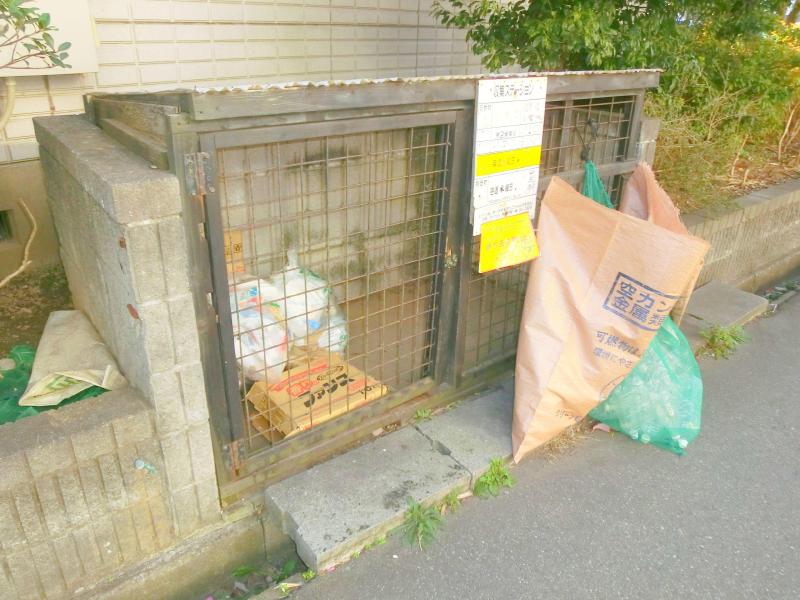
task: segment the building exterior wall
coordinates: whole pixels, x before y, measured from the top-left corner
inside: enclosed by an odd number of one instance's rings
[[[0,165],[0,210],[10,216],[12,239],[0,241],[0,279],[16,269],[23,259],[24,247],[32,229],[32,224],[18,203],[22,199],[31,212],[36,222],[37,231],[31,243],[29,258],[32,262],[30,269],[58,262],[58,247],[50,213],[45,200],[44,182],[39,160],[32,160],[16,163],[8,163]]]
[[[79,113],[83,111],[82,94],[93,91],[148,91],[172,88],[260,82],[478,73],[481,61],[469,51],[462,32],[441,27],[430,15],[430,0],[88,0],[95,23],[99,72],[87,74],[17,77],[17,100],[11,119],[0,135],[0,165],[9,164],[0,173],[0,178],[32,184],[24,199],[36,214],[41,229],[33,245],[34,267],[58,261],[52,226],[40,181],[32,118],[36,116]],[[0,247],[0,278],[17,268],[27,225],[21,212],[0,187],[0,211],[7,203],[22,223],[13,242]],[[0,84],[0,105],[4,100],[5,88]]]
[[[370,77],[461,74],[480,72],[480,60],[469,52],[463,33],[439,26],[430,15],[431,0],[90,0],[90,9],[95,21],[99,70],[95,74],[17,77],[17,97],[14,112],[0,140],[0,163],[30,159],[38,156],[31,118],[36,116],[82,112],[82,94],[92,91],[133,91],[255,82],[339,79]]]

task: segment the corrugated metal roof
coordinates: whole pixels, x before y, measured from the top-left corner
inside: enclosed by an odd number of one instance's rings
[[[537,76],[587,76],[603,74],[610,74],[661,73],[662,69],[628,69],[626,70],[562,71],[511,73],[497,73],[466,75],[455,75],[424,77],[401,77],[370,79],[307,81],[222,86],[204,87],[197,87],[192,90],[194,94],[208,94],[254,92],[308,88],[363,86],[391,83],[415,83],[444,81],[490,79],[495,78],[511,78]]]

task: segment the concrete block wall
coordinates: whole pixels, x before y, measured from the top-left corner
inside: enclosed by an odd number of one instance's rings
[[[697,284],[699,286],[715,279],[749,291],[754,291],[789,272],[800,264],[800,180],[791,180],[780,184],[754,192],[738,200],[738,207],[719,215],[697,213],[686,215],[684,219],[691,232],[711,242],[711,247]]]
[[[157,435],[151,410],[142,396],[131,387],[86,400],[0,427],[0,599],[63,598],[113,572],[124,564],[142,559],[175,542],[176,530],[170,507],[170,492],[164,466],[164,455]],[[152,466],[151,470],[134,468],[138,458]]]
[[[86,313],[110,347],[132,387],[142,393],[152,419],[153,440],[163,466],[160,470],[170,535],[180,539],[221,518],[202,367],[190,284],[178,181],[174,175],[150,168],[147,162],[110,139],[81,115],[37,118],[36,127],[47,184],[48,199],[58,235],[61,252],[75,306]]]

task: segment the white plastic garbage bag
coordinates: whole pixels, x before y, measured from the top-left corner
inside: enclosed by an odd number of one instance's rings
[[[262,305],[277,301],[283,295],[274,285],[269,282],[250,275],[242,274],[237,277],[241,280],[230,288],[230,304],[232,312],[241,311],[252,308],[258,308]]]
[[[327,318],[327,324],[324,329],[320,332],[317,342],[318,348],[335,352],[343,352],[347,346],[348,338],[348,333],[346,321],[335,305],[331,305]]]
[[[288,358],[288,337],[285,329],[265,305],[258,306],[232,313],[235,354],[242,373],[248,379],[254,381],[275,381],[286,367]]]
[[[309,345],[311,337],[322,330],[326,323],[328,310],[331,303],[331,291],[326,281],[310,271],[298,266],[296,251],[288,251],[288,265],[280,272],[274,275],[270,282],[279,295],[273,302],[278,311],[284,316],[292,344],[302,348]]]

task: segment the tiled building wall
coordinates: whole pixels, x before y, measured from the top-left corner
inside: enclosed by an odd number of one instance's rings
[[[430,16],[431,0],[88,0],[95,23],[99,71],[95,74],[18,77],[15,111],[0,140],[0,163],[34,158],[38,155],[31,120],[33,116],[82,112],[82,95],[89,91],[129,91],[201,86],[212,84],[398,76],[462,74],[480,72],[480,60],[469,52],[462,32],[443,28]]]

